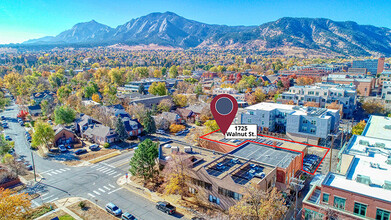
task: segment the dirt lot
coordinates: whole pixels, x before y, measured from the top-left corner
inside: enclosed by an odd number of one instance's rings
[[[98,151],[90,151],[89,149],[87,150],[88,152],[84,154],[76,156],[80,159],[78,160],[70,160],[64,161],[64,165],[65,164],[69,166],[75,166],[85,161],[86,161],[105,155],[118,150],[114,149],[108,149],[102,148]]]
[[[79,216],[84,219],[104,220],[116,220],[119,218],[116,218],[94,204],[89,201],[85,200],[84,202],[86,203],[86,207],[83,211],[78,205],[79,205],[79,202],[76,203],[68,207],[68,209],[69,209]]]

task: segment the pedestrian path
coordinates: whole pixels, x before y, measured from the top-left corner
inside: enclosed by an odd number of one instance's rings
[[[103,196],[107,194],[108,195],[122,189],[122,187],[118,187],[111,184],[106,184],[108,185],[98,186],[94,188],[93,188],[91,192],[87,193],[91,198],[95,198],[97,196]]]
[[[100,164],[96,164],[92,166],[91,167],[91,168],[105,175],[109,176],[113,178],[117,178],[121,176],[121,175],[125,175],[124,171],[119,170],[114,167],[114,166],[108,164],[98,163]]]
[[[52,169],[39,173],[42,175],[52,176],[60,174],[71,170],[71,168],[63,168],[59,169]]]

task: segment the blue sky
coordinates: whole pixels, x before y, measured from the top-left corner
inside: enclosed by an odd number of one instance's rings
[[[52,36],[72,27],[76,23],[93,20],[110,26],[115,27],[135,18],[154,12],[172,11],[186,18],[210,24],[245,25],[259,25],[263,23],[276,20],[282,17],[321,17],[339,21],[351,20],[361,24],[368,24],[391,28],[391,4],[389,0],[297,0],[211,0],[84,0],[0,0],[0,44],[22,42],[26,40],[50,35]]]

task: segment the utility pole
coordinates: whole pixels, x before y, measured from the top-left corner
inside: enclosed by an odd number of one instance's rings
[[[295,177],[293,177],[292,179],[291,177],[290,183],[290,187],[292,187],[293,188],[295,192],[295,196],[296,200],[295,203],[294,216],[295,220],[297,216],[298,197],[298,192],[304,188],[304,180],[301,180]]]
[[[35,183],[37,181],[36,178],[36,172],[34,159],[32,150],[31,153],[32,161],[33,165],[34,177]]]
[[[334,139],[335,137],[336,136],[332,135],[330,147],[330,157],[329,168],[329,172],[331,172],[332,157],[332,151],[334,143]]]

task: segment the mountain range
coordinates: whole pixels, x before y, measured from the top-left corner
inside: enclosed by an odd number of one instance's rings
[[[286,17],[257,26],[238,26],[216,25],[207,24],[184,18],[172,12],[152,13],[132,20],[115,28],[93,21],[75,24],[71,29],[62,32],[58,35],[29,40],[21,44],[26,46],[31,45],[84,45],[95,46],[124,45],[134,46],[139,45],[155,45],[168,46],[172,48],[203,48],[226,49],[244,48],[271,51],[279,51],[285,54],[293,54],[297,53],[308,54],[315,54],[339,56],[367,56],[371,55],[378,56],[391,56],[391,29],[387,28],[368,25],[360,25],[352,21],[340,22],[322,18],[296,18]]]

